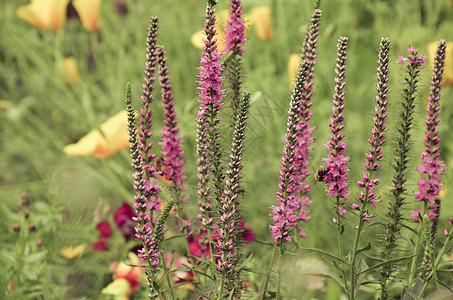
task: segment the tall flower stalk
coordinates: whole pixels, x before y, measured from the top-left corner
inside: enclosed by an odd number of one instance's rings
[[[230,0],[230,9],[229,13],[230,19],[227,23],[225,32],[226,36],[225,40],[226,46],[225,52],[230,55],[225,64],[227,75],[226,77],[229,83],[231,96],[230,94],[233,111],[233,116],[236,117],[239,103],[241,96],[242,77],[243,75],[242,65],[241,61],[245,51],[243,47],[245,40],[244,36],[245,30],[245,21],[242,16],[243,14],[241,0]]]
[[[281,273],[281,259],[284,243],[288,243],[292,241],[292,237],[290,233],[290,228],[298,225],[300,205],[298,201],[296,191],[297,184],[294,176],[297,171],[297,167],[295,163],[295,151],[297,140],[300,119],[299,115],[302,96],[302,92],[307,76],[309,63],[305,61],[301,63],[291,98],[289,110],[288,114],[287,129],[285,136],[285,143],[282,160],[282,167],[280,171],[280,182],[277,194],[277,206],[271,206],[272,214],[268,215],[272,217],[273,223],[270,227],[271,234],[278,249],[279,267],[278,286],[276,299],[280,298]]]
[[[414,198],[423,202],[421,216],[427,215],[433,221],[424,223],[430,225],[430,241],[434,240],[437,233],[440,205],[439,195],[441,188],[441,184],[440,180],[445,168],[444,162],[440,160],[439,145],[440,139],[438,135],[437,125],[439,124],[440,98],[441,85],[445,60],[446,44],[446,40],[440,40],[437,48],[431,80],[430,92],[426,109],[427,113],[425,121],[425,136],[424,140],[425,150],[421,155],[422,165],[417,168],[422,178],[417,182],[419,189]],[[418,247],[420,243],[421,228],[419,228],[419,235],[414,252],[414,257],[412,261],[409,283],[411,284],[416,272],[417,257],[419,253]],[[426,269],[431,264],[427,262],[431,252],[429,243],[425,249],[424,265]]]
[[[199,84],[200,92],[199,110],[197,116],[197,151],[198,157],[197,161],[198,167],[198,200],[200,207],[202,224],[208,233],[211,257],[213,268],[215,264],[214,248],[212,235],[213,229],[213,205],[217,205],[220,201],[221,195],[223,192],[223,184],[224,176],[221,161],[222,155],[218,128],[220,120],[218,114],[222,109],[223,103],[222,84],[223,80],[222,73],[222,67],[220,61],[220,54],[216,51],[217,47],[215,37],[216,33],[215,26],[216,19],[215,14],[215,6],[218,0],[208,0],[207,2],[205,27],[204,31],[206,35],[203,48],[203,56],[200,60]],[[214,187],[215,204],[212,200],[212,195],[211,186]]]
[[[157,50],[157,59],[159,66],[159,82],[162,92],[162,98],[165,118],[160,145],[162,149],[162,161],[160,164],[161,172],[165,179],[170,181],[170,189],[175,192],[176,199],[183,200],[181,194],[184,190],[184,185],[185,180],[183,167],[184,163],[180,142],[182,138],[178,133],[179,131],[177,117],[175,110],[175,105],[173,99],[172,87],[168,71],[166,53],[163,46],[159,46]]]
[[[131,87],[128,82],[126,89],[126,95],[125,99],[128,116],[128,127],[129,133],[130,151],[132,159],[132,166],[134,170],[133,176],[134,178],[134,188],[136,192],[134,204],[137,216],[132,219],[137,223],[135,230],[135,237],[142,241],[143,248],[137,251],[142,262],[146,260],[147,264],[145,271],[147,278],[149,290],[149,299],[156,299],[158,296],[163,299],[156,276],[157,268],[160,262],[159,257],[159,248],[162,240],[164,229],[164,224],[174,203],[174,200],[170,200],[156,223],[151,219],[151,210],[149,206],[150,201],[148,188],[149,182],[146,178],[143,158],[140,149],[136,126],[135,113],[132,103]]]
[[[241,289],[239,277],[238,260],[240,237],[241,233],[238,224],[240,220],[239,201],[239,185],[241,165],[248,111],[250,102],[250,94],[245,94],[238,106],[238,115],[236,119],[231,150],[230,159],[226,176],[225,190],[219,210],[220,216],[219,229],[219,234],[217,243],[220,253],[220,258],[218,262],[218,269],[221,274],[221,279],[219,299],[223,299],[224,284],[229,289],[233,289],[233,295],[238,296]]]
[[[372,179],[374,173],[380,169],[381,165],[379,162],[383,156],[382,147],[385,142],[385,134],[387,113],[389,82],[389,62],[390,40],[388,37],[381,39],[379,50],[377,81],[377,91],[375,111],[373,118],[373,128],[371,132],[372,137],[368,141],[370,145],[369,152],[365,153],[366,160],[364,165],[365,169],[363,172],[363,179],[357,182],[358,186],[362,188],[360,192],[359,200],[360,204],[353,204],[352,208],[360,209],[358,225],[357,225],[353,248],[350,261],[350,288],[349,293],[353,300],[355,296],[355,287],[357,270],[356,265],[356,257],[359,244],[360,235],[362,231],[365,222],[369,221],[372,216],[368,214],[367,208],[367,204],[370,203],[374,206],[378,202],[380,197],[376,196],[374,191],[375,186],[379,184],[380,179]]]
[[[345,140],[345,135],[342,131],[344,127],[344,117],[343,112],[345,105],[346,64],[348,39],[347,37],[340,37],[337,46],[337,55],[335,73],[335,91],[333,97],[332,117],[330,120],[330,139],[326,145],[329,152],[328,157],[322,160],[326,163],[325,169],[329,170],[325,177],[325,181],[327,189],[327,196],[332,196],[335,200],[335,207],[336,215],[333,220],[336,225],[337,231],[338,246],[340,259],[344,259],[342,236],[344,230],[344,226],[342,220],[342,216],[348,211],[344,208],[345,202],[349,195],[348,173],[349,169],[347,164],[350,158],[346,156],[347,146]],[[343,280],[346,281],[346,274],[342,267],[343,276]]]
[[[299,216],[299,220],[307,222],[310,218],[307,208],[311,203],[307,194],[312,189],[306,179],[310,176],[309,157],[311,146],[314,140],[312,137],[313,129],[311,128],[310,121],[312,114],[310,111],[312,104],[311,100],[312,96],[315,73],[316,57],[316,51],[319,31],[319,27],[321,16],[321,9],[315,9],[312,15],[309,28],[302,48],[301,61],[306,61],[309,63],[307,77],[305,81],[304,86],[301,92],[300,119],[298,126],[298,134],[296,138],[295,157],[294,163],[296,167],[295,180],[295,192],[298,196],[298,202],[300,203]],[[299,223],[299,234],[304,237],[305,233]]]
[[[410,161],[409,149],[411,133],[410,132],[413,126],[413,116],[415,104],[415,99],[418,88],[417,86],[420,70],[425,60],[424,54],[418,56],[417,49],[410,47],[408,50],[410,55],[407,57],[400,56],[398,60],[400,64],[408,63],[405,69],[406,74],[405,79],[406,88],[402,92],[403,101],[401,103],[400,121],[397,130],[396,145],[394,150],[396,157],[393,165],[394,173],[391,192],[388,215],[389,222],[385,225],[385,229],[383,251],[382,257],[383,261],[389,261],[393,256],[397,246],[397,240],[402,224],[403,217],[402,214],[402,209],[405,203],[405,197],[408,165]],[[393,272],[394,267],[392,264],[388,264],[380,270],[381,276],[380,282],[381,286],[381,299],[388,299],[387,288],[387,284],[389,279]]]

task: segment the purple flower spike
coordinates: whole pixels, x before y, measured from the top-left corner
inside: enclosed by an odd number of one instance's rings
[[[244,36],[245,28],[245,22],[242,16],[243,14],[241,0],[230,0],[230,10],[229,14],[231,19],[227,22],[226,31],[226,36],[225,40],[226,46],[226,53],[232,52],[242,56],[245,52],[242,46],[245,42]]]
[[[305,85],[309,63],[305,61],[301,64],[291,98],[287,124],[287,132],[285,136],[285,140],[284,153],[282,159],[282,167],[280,173],[280,182],[277,194],[277,206],[271,206],[272,214],[268,215],[272,217],[273,223],[270,227],[271,235],[274,239],[275,243],[280,246],[284,243],[288,243],[292,241],[292,237],[289,232],[291,226],[298,226],[298,223],[304,215],[300,213],[301,203],[298,199],[297,194],[299,191],[296,175],[298,174],[301,162],[297,162],[295,149],[297,142],[297,137],[299,133],[300,117],[300,110],[302,95],[302,90]]]
[[[421,155],[422,165],[416,168],[422,177],[418,182],[419,190],[416,194],[415,198],[425,203],[425,205],[430,205],[427,213],[431,219],[437,218],[438,208],[436,200],[439,196],[441,185],[440,179],[445,168],[444,162],[439,159],[440,155],[438,145],[440,141],[438,134],[439,132],[436,128],[439,123],[440,97],[441,84],[443,73],[446,48],[446,44],[445,40],[440,40],[438,44],[431,81],[430,93],[426,109],[427,113],[425,121],[425,139],[424,137],[425,150]]]
[[[314,139],[312,138],[313,130],[310,125],[310,121],[312,114],[310,111],[312,104],[311,99],[313,91],[313,87],[315,74],[316,56],[316,52],[319,30],[319,26],[321,18],[321,10],[315,9],[312,15],[309,28],[302,47],[301,60],[309,62],[307,77],[305,81],[304,86],[301,92],[301,102],[299,114],[300,121],[297,127],[297,132],[296,143],[294,151],[295,158],[293,163],[295,168],[294,180],[295,184],[295,189],[294,193],[299,196],[297,200],[300,206],[298,217],[300,221],[308,222],[310,219],[308,208],[311,202],[306,195],[312,188],[306,179],[310,176],[309,157],[309,153]],[[306,234],[298,223],[300,236],[305,237]]]
[[[390,42],[389,38],[382,38],[380,44],[378,64],[377,82],[377,91],[375,113],[373,118],[374,124],[372,131],[372,138],[368,140],[370,145],[369,152],[364,154],[366,158],[365,165],[366,172],[363,172],[363,180],[356,183],[363,188],[360,192],[359,200],[364,204],[361,205],[365,206],[368,202],[374,206],[379,201],[379,197],[376,197],[374,193],[374,187],[381,181],[378,179],[371,179],[373,172],[378,170],[381,166],[378,162],[383,156],[382,147],[385,142],[385,131],[386,127],[385,123],[387,118],[387,98],[389,87],[389,58]]]
[[[204,31],[206,35],[203,48],[203,56],[200,60],[199,84],[200,92],[199,109],[197,115],[197,131],[198,199],[201,214],[200,216],[202,224],[206,230],[210,231],[213,224],[211,197],[211,181],[214,181],[216,197],[218,201],[223,190],[223,178],[222,165],[220,161],[220,145],[218,141],[219,135],[218,128],[219,118],[218,114],[222,107],[223,94],[222,91],[222,67],[219,59],[220,55],[216,50],[215,27],[216,20],[215,11],[216,0],[208,0],[207,2],[205,27]],[[210,249],[213,251],[212,244]]]
[[[326,146],[329,151],[328,157],[324,160],[326,163],[326,168],[330,169],[325,178],[326,186],[328,190],[327,195],[336,198],[338,206],[343,206],[343,202],[349,197],[349,185],[347,175],[349,169],[347,164],[350,158],[346,156],[347,145],[344,140],[345,134],[341,132],[344,127],[344,120],[343,111],[345,107],[345,96],[346,60],[346,53],[348,37],[341,37],[337,45],[337,60],[335,72],[336,74],[335,81],[336,83],[332,110],[333,116],[330,120],[330,139]]]
[[[220,61],[220,54],[216,51],[217,47],[216,43],[217,39],[215,39],[216,32],[215,28],[216,18],[214,14],[216,10],[213,6],[218,2],[213,0],[209,0],[205,15],[206,17],[205,27],[204,31],[206,35],[206,39],[204,41],[203,51],[203,56],[200,60],[200,64],[201,66],[199,75],[200,95],[200,109],[198,115],[203,118],[210,110],[211,105],[216,112],[222,109],[222,101],[223,97],[222,92],[222,67]]]
[[[172,91],[166,60],[166,54],[163,46],[158,47],[158,57],[160,85],[162,92],[162,98],[164,109],[164,114],[166,118],[162,132],[162,137],[160,143],[162,150],[162,162],[160,166],[160,170],[165,179],[170,181],[171,188],[181,193],[184,189],[183,183],[185,182],[183,165],[184,163],[180,143],[182,137],[178,135],[179,128],[177,127],[177,123]]]

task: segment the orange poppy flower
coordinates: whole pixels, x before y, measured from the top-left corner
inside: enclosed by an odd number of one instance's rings
[[[79,71],[77,65],[77,63],[74,57],[66,57],[66,58],[58,62],[58,67],[60,71],[63,75],[65,81],[68,86],[77,85],[81,83],[81,79]]]
[[[225,40],[226,36],[226,29],[227,23],[230,19],[229,10],[225,9],[219,11],[215,14],[216,16],[216,22],[215,26],[216,34],[215,38],[217,39],[217,52],[223,52],[226,48]],[[204,45],[203,39],[207,38],[203,30],[201,30],[196,32],[191,36],[190,40],[192,45],[198,49],[202,49]],[[245,30],[245,34],[247,34],[249,28],[248,24],[250,23],[248,17],[243,17],[246,23]]]
[[[291,54],[289,58],[288,67],[288,74],[290,86],[290,88],[293,88],[297,75],[300,65],[301,58],[299,54]]]
[[[72,3],[80,18],[82,24],[85,29],[90,32],[96,31],[100,28],[101,24],[101,16],[100,12],[101,4],[101,0],[74,0]]]
[[[64,257],[71,260],[72,259],[78,256],[82,253],[83,253],[86,248],[85,245],[79,245],[77,246],[68,246],[64,247],[60,250],[60,254]]]
[[[128,140],[129,137],[127,125],[127,112],[123,109],[122,111],[111,117],[105,122],[101,124],[100,129],[93,130],[83,137],[76,143],[65,146],[63,150],[68,156],[92,156],[98,158],[102,158],[111,157],[119,151],[125,148],[128,148],[130,144]]]
[[[20,6],[16,11],[16,15],[20,18],[29,23],[45,31],[56,32],[62,27],[66,20],[66,11],[69,0],[31,0],[31,2],[24,6]]]
[[[116,300],[130,300],[129,296],[131,293],[131,287],[127,279],[123,278],[117,278],[102,290],[101,293],[103,294],[112,296]]]
[[[447,42],[446,53],[444,70],[442,84],[445,85],[449,85],[453,84],[453,42]],[[428,56],[430,64],[432,70],[434,66],[434,60],[437,48],[437,46],[438,42],[436,41],[428,44]]]
[[[251,16],[253,24],[255,25],[255,29],[257,36],[260,40],[265,41],[269,40],[273,37],[274,33],[272,22],[272,17],[270,8],[266,6],[259,6],[254,8],[251,12]]]

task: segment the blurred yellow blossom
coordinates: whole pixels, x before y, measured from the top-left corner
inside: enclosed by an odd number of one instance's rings
[[[31,0],[31,2],[24,6],[20,6],[16,11],[16,15],[23,20],[45,31],[56,32],[62,27],[66,20],[66,16],[67,6],[70,0]]]
[[[60,71],[63,75],[65,81],[68,86],[77,85],[81,83],[81,79],[77,64],[77,63],[74,57],[70,56],[63,59],[58,62],[58,67]]]
[[[301,58],[299,54],[291,54],[289,58],[288,67],[288,74],[290,86],[290,88],[293,88],[297,75],[300,65]]]
[[[65,146],[63,150],[68,156],[92,156],[98,158],[104,158],[112,156],[122,149],[129,147],[127,123],[127,112],[123,109],[122,111],[111,117],[105,122],[100,125],[100,130],[96,129],[91,131],[76,143]]]
[[[453,84],[453,42],[447,42],[446,53],[444,70],[442,84],[445,85],[449,85]],[[431,70],[433,69],[435,56],[438,42],[436,41],[428,44],[428,56],[430,64]]]
[[[117,278],[101,291],[102,294],[113,296],[113,300],[129,300],[129,296],[131,292],[131,287],[128,281],[124,278]]]
[[[274,33],[272,22],[272,17],[270,8],[267,6],[259,6],[254,8],[251,12],[251,16],[253,25],[255,26],[255,30],[258,38],[263,41],[269,40],[273,37]]]
[[[224,9],[219,11],[215,14],[216,18],[216,22],[215,26],[216,34],[215,38],[217,39],[217,52],[221,52],[225,50],[226,46],[225,42],[226,34],[225,29],[226,31],[227,22],[230,20],[229,11],[228,9]],[[191,43],[194,47],[198,49],[202,49],[204,45],[203,39],[207,38],[203,30],[201,30],[196,32],[192,35],[190,39]],[[247,34],[249,28],[248,24],[250,23],[248,17],[244,17],[245,23],[245,34]]]
[[[85,249],[86,248],[85,245],[80,245],[76,246],[68,246],[64,247],[60,250],[60,254],[64,257],[71,260],[72,259],[80,255]]]
[[[73,0],[72,4],[77,12],[80,18],[82,24],[85,29],[90,32],[96,31],[100,28],[101,24],[101,16],[100,12],[101,4],[101,0]]]

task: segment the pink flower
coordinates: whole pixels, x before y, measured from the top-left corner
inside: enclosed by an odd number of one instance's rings
[[[132,218],[137,216],[136,215],[129,204],[125,202],[124,201],[123,205],[118,208],[115,212],[114,217],[114,221],[126,240],[130,240],[134,237],[135,233],[134,227],[135,223]]]
[[[415,209],[412,213],[411,215],[412,219],[411,217],[410,221],[418,222],[420,217],[421,209]]]
[[[402,65],[404,64],[404,62],[408,60],[406,57],[402,56],[398,56],[398,63]]]
[[[413,47],[410,46],[408,49],[408,51],[412,54],[413,54],[419,50],[420,49],[417,49]]]

